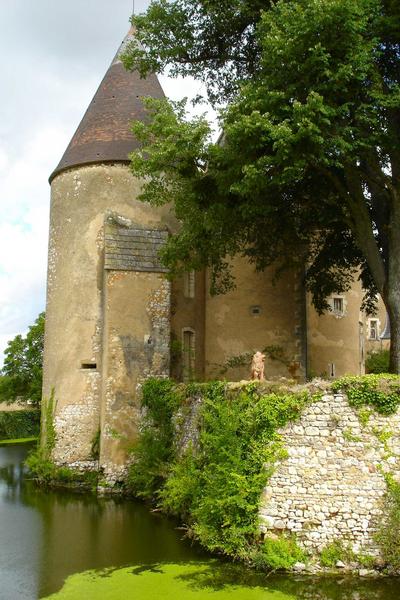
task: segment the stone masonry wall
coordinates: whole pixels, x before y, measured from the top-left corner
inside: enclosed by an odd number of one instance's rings
[[[377,556],[378,550],[374,541],[374,535],[382,510],[382,499],[387,489],[383,472],[391,472],[396,477],[400,476],[400,412],[389,417],[383,417],[371,411],[367,425],[362,425],[356,411],[349,404],[345,396],[325,394],[321,400],[307,407],[299,421],[290,424],[281,431],[284,445],[288,453],[288,458],[277,465],[275,471],[263,493],[260,511],[262,529],[266,534],[287,532],[294,533],[301,544],[309,550],[318,550],[334,540],[339,539],[350,544],[355,552],[362,551]]]

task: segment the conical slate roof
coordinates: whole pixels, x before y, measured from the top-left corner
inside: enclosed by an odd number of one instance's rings
[[[120,57],[129,42],[133,39],[134,31],[132,27],[121,45],[113,61],[101,83],[82,120],[60,162],[50,177],[50,183],[60,172],[70,168],[89,164],[118,162],[129,163],[128,154],[138,147],[138,142],[130,131],[130,123],[134,120],[143,120],[146,116],[146,111],[143,105],[142,98],[148,96],[155,98],[163,98],[164,94],[156,75],[150,75],[142,80],[137,72],[129,72],[125,70]]]

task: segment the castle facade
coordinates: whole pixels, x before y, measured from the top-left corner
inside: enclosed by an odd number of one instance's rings
[[[85,468],[102,467],[107,479],[114,481],[123,478],[129,450],[138,433],[140,384],[149,376],[174,377],[181,380],[223,378],[233,381],[249,378],[250,357],[255,350],[266,350],[266,377],[282,376],[303,379],[308,375],[331,377],[364,372],[365,355],[369,348],[380,348],[386,313],[382,306],[376,317],[369,319],[360,311],[362,292],[357,281],[348,293],[330,298],[331,312],[317,316],[303,287],[301,273],[287,273],[274,284],[272,269],[258,274],[243,258],[234,259],[233,266],[237,288],[223,296],[210,296],[208,272],[189,272],[182,278],[171,282],[158,258],[158,250],[179,226],[170,207],[155,208],[139,201],[141,182],[130,171],[128,154],[138,146],[130,130],[130,122],[147,118],[142,101],[143,96],[164,97],[161,87],[154,74],[142,80],[138,74],[125,71],[120,56],[133,34],[131,30],[121,46],[61,160],[51,176],[51,206],[44,370],[43,405],[54,397],[54,424],[57,438],[53,457],[56,463]],[[101,456],[94,458],[93,445],[99,439]]]

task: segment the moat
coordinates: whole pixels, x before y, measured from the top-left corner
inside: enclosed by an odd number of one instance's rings
[[[29,450],[30,445],[0,446],[0,600],[33,600],[47,598],[74,600],[85,598],[89,600],[117,600],[127,598],[142,600],[164,599],[185,600],[301,600],[398,600],[400,593],[400,579],[365,580],[354,578],[326,578],[321,579],[272,574],[262,575],[246,570],[243,566],[212,559],[199,548],[182,539],[183,531],[176,528],[176,524],[156,513],[151,513],[146,506],[130,500],[110,498],[106,499],[38,488],[28,477],[22,464]]]

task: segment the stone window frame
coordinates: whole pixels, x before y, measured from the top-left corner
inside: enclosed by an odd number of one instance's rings
[[[380,321],[377,317],[373,317],[368,319],[368,339],[371,341],[379,341],[380,331]],[[371,323],[375,323],[375,329],[376,333],[374,337],[372,334],[373,328]]]
[[[336,318],[341,318],[345,316],[346,316],[347,308],[347,301],[345,295],[341,295],[337,294],[338,295],[333,295],[329,300],[328,302],[331,310],[332,315]],[[340,301],[342,306],[342,310],[338,310],[335,306],[335,301]]]

